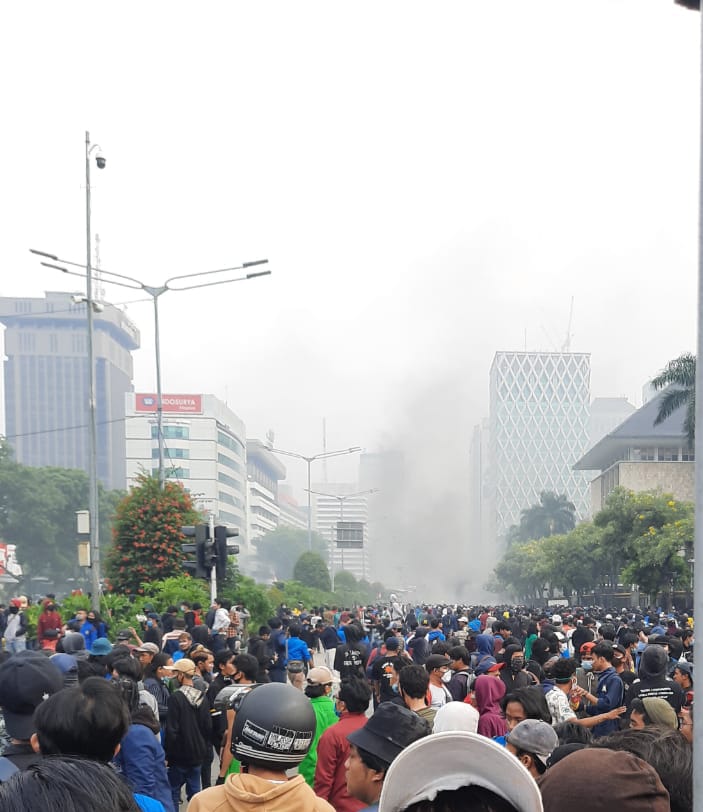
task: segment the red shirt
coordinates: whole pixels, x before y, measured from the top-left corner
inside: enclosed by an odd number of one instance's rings
[[[316,795],[329,802],[337,812],[358,812],[368,804],[348,795],[346,787],[346,778],[345,763],[348,757],[350,745],[346,735],[364,726],[367,720],[366,714],[344,712],[337,723],[326,729],[319,740],[317,747],[317,761],[313,788]]]

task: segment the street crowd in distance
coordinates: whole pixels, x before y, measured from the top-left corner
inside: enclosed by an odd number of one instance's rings
[[[27,644],[26,597],[15,598],[0,616],[4,650],[0,656],[0,697],[5,741],[0,763],[0,812],[27,810],[178,812],[186,802],[188,811],[347,812],[561,811],[692,810],[692,727],[694,723],[693,617],[657,609],[563,607],[558,610],[510,606],[404,605],[392,594],[385,602],[361,608],[282,606],[266,625],[252,628],[248,610],[217,598],[208,609],[182,600],[179,606],[145,606],[138,628],[115,629],[88,606],[65,618],[53,595],[43,599],[35,649]]]

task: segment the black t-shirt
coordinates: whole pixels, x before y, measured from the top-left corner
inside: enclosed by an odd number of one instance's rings
[[[638,680],[634,681],[630,687],[626,696],[626,701],[629,709],[633,699],[637,698],[641,699],[650,698],[664,698],[673,708],[677,714],[680,712],[684,699],[684,694],[682,689],[678,684],[668,677],[657,677],[652,679]]]
[[[365,662],[366,658],[365,651],[362,651],[360,647],[345,644],[337,647],[334,662],[334,669],[339,672],[341,679],[352,677],[365,677]]]
[[[381,702],[393,700],[395,694],[391,687],[391,680],[395,669],[393,666],[394,662],[397,658],[397,655],[390,656],[386,655],[375,660],[372,667],[373,681],[380,683],[379,695]]]

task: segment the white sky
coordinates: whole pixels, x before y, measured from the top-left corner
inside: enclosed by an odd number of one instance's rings
[[[255,437],[274,427],[278,446],[311,454],[321,450],[321,420],[327,417],[328,449],[357,445],[373,450],[428,422],[435,435],[457,433],[444,452],[465,456],[468,429],[487,412],[489,366],[496,349],[529,349],[556,349],[566,337],[570,299],[575,297],[572,350],[592,352],[593,396],[626,395],[639,406],[642,383],[681,351],[694,349],[699,129],[699,17],[667,0],[508,0],[445,2],[150,2],[3,3],[0,9],[0,68],[2,76],[0,291],[5,295],[42,295],[45,290],[73,289],[59,273],[41,268],[27,250],[31,245],[83,262],[85,247],[83,138],[87,128],[108,159],[105,172],[94,169],[93,219],[104,267],[156,284],[169,276],[268,257],[273,277],[188,294],[166,293],[161,308],[164,392],[210,392],[227,399]],[[130,305],[128,312],[142,332],[142,349],[135,355],[136,389],[154,390],[152,310],[148,303]],[[353,476],[348,461],[330,465],[330,479]],[[132,297],[108,286],[108,299],[119,302]]]

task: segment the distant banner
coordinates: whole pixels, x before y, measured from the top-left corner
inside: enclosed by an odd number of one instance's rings
[[[6,544],[0,541],[0,575],[11,575],[15,577],[21,577],[23,573],[22,567],[18,564],[16,556],[16,545],[12,544]]]
[[[162,409],[163,413],[202,414],[202,395],[164,394],[161,399],[162,401]],[[150,393],[135,393],[135,411],[141,413],[155,413],[157,409],[157,395]]]

